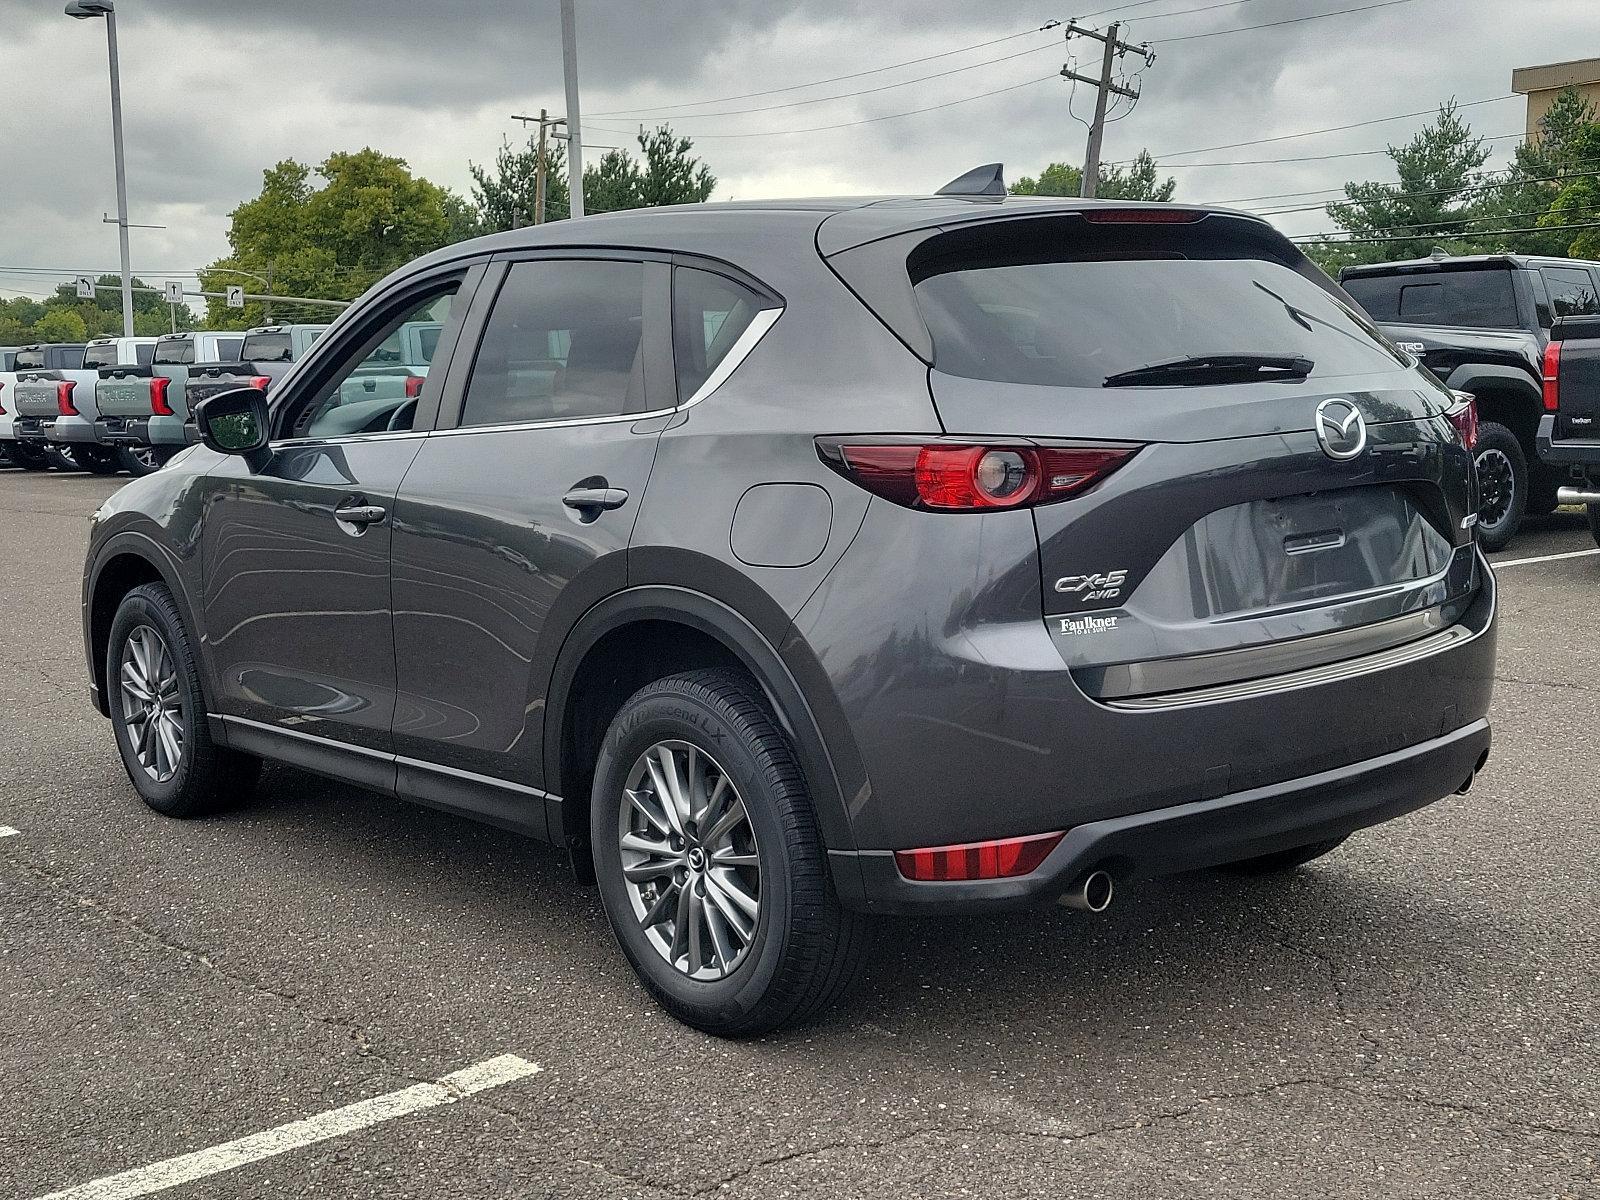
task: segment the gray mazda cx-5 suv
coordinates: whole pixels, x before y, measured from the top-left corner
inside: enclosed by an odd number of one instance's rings
[[[1114,885],[1197,867],[1288,868],[1327,852],[1352,833],[1466,788],[1488,755],[1496,583],[1474,542],[1473,409],[1386,341],[1285,238],[1254,216],[1182,206],[939,194],[924,198],[719,204],[618,214],[515,231],[442,249],[391,275],[342,316],[271,394],[241,388],[204,401],[201,444],[120,491],[96,513],[84,580],[84,632],[94,691],[137,792],[159,813],[190,817],[242,799],[267,758],[534,835],[566,851],[580,879],[595,881],[622,950],[655,997],[680,1020],[722,1035],[750,1034],[808,1016],[839,996],[861,962],[871,914],[968,912],[1032,904],[1104,908]],[[438,331],[427,362],[396,349],[416,327]]]

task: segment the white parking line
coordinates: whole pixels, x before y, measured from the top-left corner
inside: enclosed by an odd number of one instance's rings
[[[38,1200],[126,1200],[164,1190],[437,1106],[540,1072],[540,1066],[508,1053],[445,1076],[433,1083],[424,1083],[351,1104],[263,1132],[52,1193]]]
[[[0,826],[0,838],[10,837],[19,835],[21,831],[16,828],[8,826]]]
[[[1576,558],[1595,555],[1600,555],[1600,548],[1570,552],[1558,553],[1512,560],[1496,561],[1491,560],[1493,566],[1496,570],[1508,567],[1536,563]]]

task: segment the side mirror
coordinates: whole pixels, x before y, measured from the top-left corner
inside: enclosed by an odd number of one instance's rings
[[[268,441],[268,412],[265,392],[254,387],[241,387],[219,393],[202,401],[195,409],[196,424],[202,442],[209,448],[219,453],[252,457],[265,449]]]

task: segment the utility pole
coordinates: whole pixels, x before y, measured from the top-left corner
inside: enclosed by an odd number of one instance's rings
[[[536,164],[536,187],[534,203],[534,224],[539,225],[545,222],[545,209],[547,185],[547,126],[549,122],[547,111],[541,107]]]
[[[1148,43],[1135,45],[1120,40],[1118,36],[1122,24],[1113,22],[1104,33],[1080,25],[1075,21],[1069,21],[1064,36],[1068,41],[1076,35],[1102,42],[1104,46],[1101,75],[1096,79],[1071,70],[1069,64],[1063,66],[1061,76],[1096,88],[1095,115],[1089,131],[1082,176],[1080,195],[1087,198],[1095,197],[1099,181],[1102,143],[1109,98],[1113,93],[1137,102],[1140,90],[1116,83],[1112,76],[1114,61],[1128,53],[1134,53],[1145,59],[1146,67],[1153,64],[1155,55]]]
[[[577,69],[577,56],[574,0],[561,0],[563,62],[567,107],[568,172],[569,180],[569,215],[575,219],[584,215],[582,142]]]

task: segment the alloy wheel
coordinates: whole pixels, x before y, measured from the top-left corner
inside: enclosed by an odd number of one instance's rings
[[[1497,448],[1488,448],[1479,453],[1476,462],[1480,493],[1479,519],[1482,525],[1492,527],[1504,520],[1511,508],[1514,495],[1515,480],[1513,466],[1508,456]]]
[[[120,695],[128,738],[140,767],[158,784],[172,780],[182,762],[184,749],[183,704],[175,657],[158,631],[147,625],[140,625],[132,631],[124,643],[119,672]]]
[[[749,815],[735,784],[722,765],[698,746],[674,739],[650,746],[635,763],[627,776],[618,826],[624,884],[634,914],[654,949],[677,970],[696,980],[723,979],[740,965],[756,939],[761,903],[760,857]]]
[[[130,456],[144,469],[150,472],[158,470],[163,464],[163,460],[153,446],[137,446],[129,449]]]

